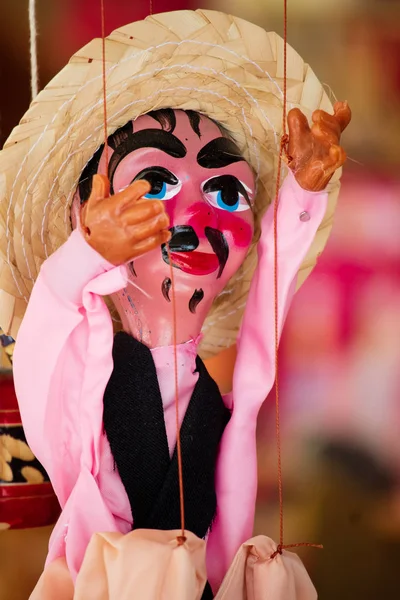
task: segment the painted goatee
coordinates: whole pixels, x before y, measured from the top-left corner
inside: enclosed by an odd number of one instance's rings
[[[167,277],[163,280],[161,288],[162,292],[164,298],[169,302],[171,301],[169,296],[171,285],[171,279]]]
[[[195,290],[189,302],[189,309],[191,313],[195,314],[197,306],[201,302],[204,297],[204,292],[201,288]]]

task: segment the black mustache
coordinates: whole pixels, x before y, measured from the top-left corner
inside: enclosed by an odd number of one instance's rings
[[[178,225],[173,227],[169,230],[172,236],[170,242],[161,246],[163,260],[169,265],[169,258],[168,245],[170,252],[190,252],[196,250],[199,245],[199,239],[195,231],[191,226],[183,225]],[[210,227],[205,227],[205,234],[211,246],[219,261],[220,266],[217,277],[220,278],[224,269],[229,256],[229,247],[226,239],[223,233],[217,229]]]
[[[229,247],[226,239],[223,233],[217,229],[210,227],[205,227],[205,234],[209,242],[219,261],[220,267],[217,278],[220,278],[224,269],[229,256]]]

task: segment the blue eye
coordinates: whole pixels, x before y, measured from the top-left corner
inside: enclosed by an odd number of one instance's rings
[[[221,208],[230,212],[234,212],[238,209],[239,205],[239,194],[237,194],[237,201],[232,204],[232,203],[228,204],[224,201],[221,189],[217,194],[216,201],[218,206]]]
[[[165,181],[162,184],[161,188],[158,192],[157,190],[152,191],[145,195],[145,198],[150,199],[159,199],[161,200],[165,198],[167,190],[167,185]]]
[[[143,197],[147,199],[160,200],[169,200],[178,194],[182,186],[182,184],[175,175],[163,167],[157,166],[153,166],[145,169],[138,173],[134,179],[134,181],[141,180],[146,180],[151,186],[150,192]]]
[[[203,193],[210,204],[215,207],[232,213],[235,212],[250,210],[251,206],[250,195],[253,191],[248,188],[239,180],[235,177],[231,175],[222,175],[210,179],[203,184]]]

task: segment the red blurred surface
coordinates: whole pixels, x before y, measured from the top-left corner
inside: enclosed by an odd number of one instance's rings
[[[285,327],[281,348],[282,373],[281,378],[283,412],[282,419],[286,434],[282,441],[290,446],[294,438],[318,437],[322,439],[338,438],[366,448],[386,464],[400,476],[400,438],[398,434],[400,419],[400,310],[400,180],[361,170],[345,174],[331,238],[314,272],[296,295]],[[270,433],[272,406],[265,409],[262,427]]]
[[[0,524],[4,527],[6,523],[11,529],[20,529],[45,526],[55,523],[60,513],[59,505],[49,482],[37,483],[16,483],[0,480]],[[11,375],[0,375],[0,446],[2,435],[13,435],[13,431],[21,429],[21,420]]]

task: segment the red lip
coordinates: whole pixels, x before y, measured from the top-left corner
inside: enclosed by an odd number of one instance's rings
[[[190,252],[181,252],[177,253],[171,252],[171,258],[174,266],[175,266],[184,272],[196,275],[205,275],[210,274],[219,269],[219,261],[217,257],[214,253],[207,253],[196,251],[192,251]]]

